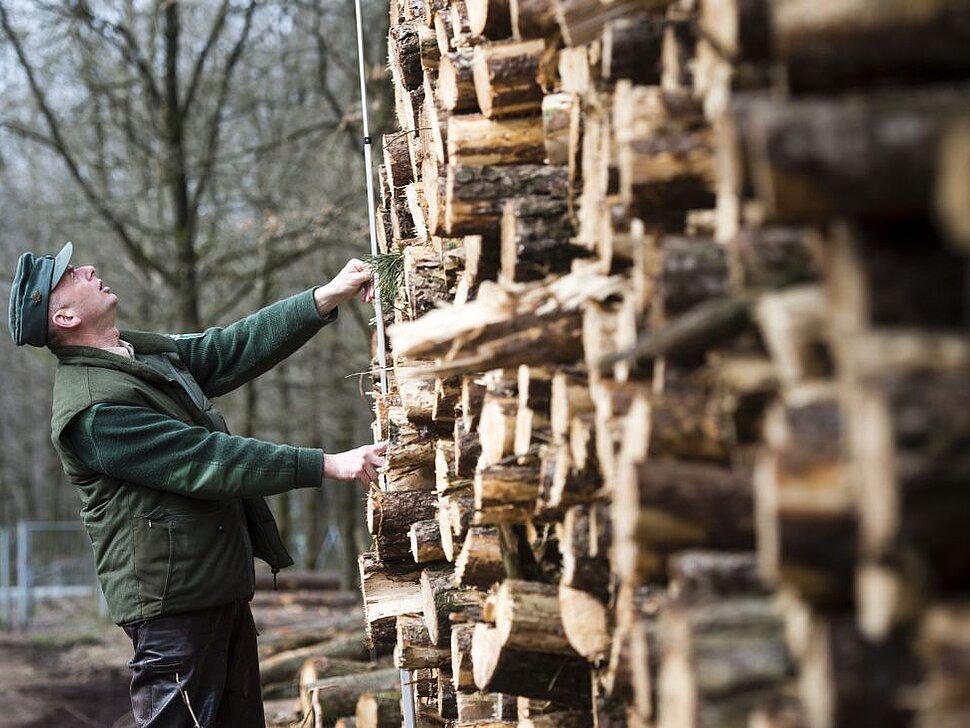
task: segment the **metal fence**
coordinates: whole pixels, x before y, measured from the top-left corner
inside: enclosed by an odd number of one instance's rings
[[[50,601],[71,599],[86,602],[93,609],[104,615],[104,601],[96,577],[89,539],[81,523],[74,521],[20,521],[14,527],[0,528],[0,619],[7,628],[25,628],[30,625],[38,606]]]

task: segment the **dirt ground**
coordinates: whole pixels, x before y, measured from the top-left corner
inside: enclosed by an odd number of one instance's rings
[[[128,693],[129,672],[126,664],[131,656],[131,644],[122,630],[67,602],[45,610],[27,631],[0,631],[0,724],[6,728],[76,727],[117,728],[134,728]]]

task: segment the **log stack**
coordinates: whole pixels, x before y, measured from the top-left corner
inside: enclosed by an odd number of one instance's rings
[[[371,644],[394,645],[396,665],[412,671],[418,723],[748,728],[960,725],[970,712],[965,594],[970,583],[970,459],[970,378],[967,161],[970,157],[970,2],[798,0],[439,0],[391,4],[390,58],[400,130],[385,137],[381,215],[385,252],[404,251],[406,284],[388,315],[392,389],[375,397],[375,434],[391,441],[386,490],[369,494],[368,513],[375,549],[361,559],[365,614]],[[356,716],[380,715],[381,698],[371,696]]]

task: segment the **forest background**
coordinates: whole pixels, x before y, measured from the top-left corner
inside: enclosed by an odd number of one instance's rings
[[[227,324],[269,303],[328,280],[348,258],[369,252],[354,14],[352,0],[0,0],[0,271],[0,300],[6,302],[17,257],[24,251],[50,255],[72,239],[77,264],[91,264],[118,295],[120,327],[184,333]],[[357,302],[345,305],[338,320],[282,365],[217,402],[235,434],[338,452],[369,441],[370,400],[363,395],[359,373],[369,367],[372,311]],[[50,402],[55,359],[47,350],[15,347],[5,331],[0,343],[0,527],[24,520],[77,520],[79,502],[50,444]],[[348,586],[356,583],[356,553],[366,545],[361,492],[350,484],[329,483],[325,489],[278,495],[271,502],[289,546],[302,567],[340,569]],[[363,0],[371,136],[377,139],[393,125],[385,71],[386,3]]]

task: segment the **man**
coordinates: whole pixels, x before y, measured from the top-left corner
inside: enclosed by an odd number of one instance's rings
[[[364,301],[373,300],[372,270],[352,259],[331,282],[270,306],[230,326],[182,336],[119,331],[116,326],[117,297],[90,266],[72,267],[70,242],[55,256],[22,255],[18,263],[8,308],[10,330],[16,345],[48,346],[58,358],[53,397],[52,441],[82,501],[81,516],[92,542],[99,577],[113,620],[124,628],[133,643],[131,698],[138,726],[171,728],[187,726],[263,727],[254,625],[248,603],[254,591],[253,555],[268,562],[274,574],[292,563],[263,497],[297,488],[320,488],[324,477],[371,483],[383,461],[383,444],[335,454],[232,436],[209,399],[231,391],[279,363],[337,317],[337,306],[359,294]]]

